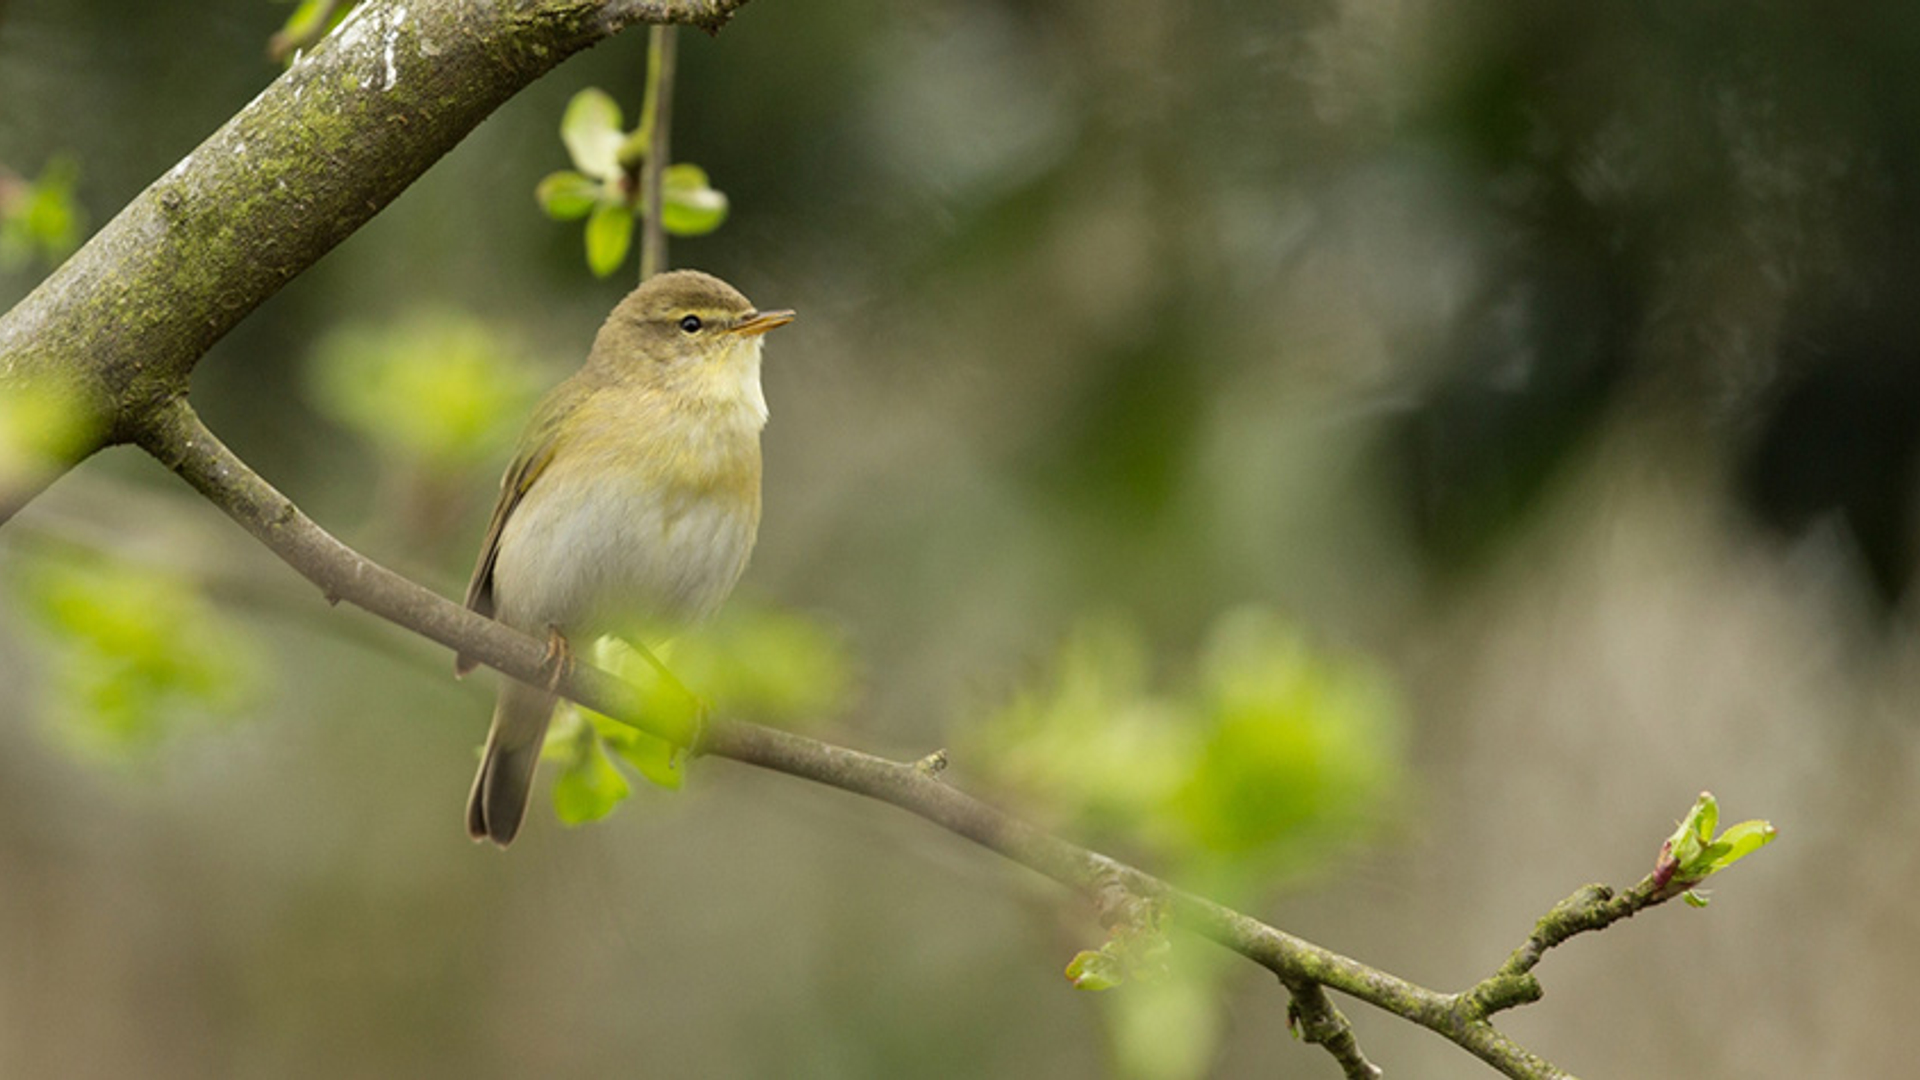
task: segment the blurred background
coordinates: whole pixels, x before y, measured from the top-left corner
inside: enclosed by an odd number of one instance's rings
[[[1897,1075],[1920,1053],[1920,1035],[1894,1013],[1920,959],[1920,739],[1914,585],[1920,480],[1920,8],[1874,5],[1168,0],[800,4],[757,0],[716,39],[682,34],[673,146],[732,200],[725,225],[670,252],[801,318],[769,340],[766,511],[755,561],[721,624],[683,644],[690,678],[723,708],[903,759],[948,747],[957,783],[1329,947],[1437,989],[1461,989],[1494,969],[1548,907],[1586,881],[1632,884],[1700,789],[1781,829],[1781,841],[1718,879],[1707,911],[1671,905],[1553,951],[1540,970],[1548,996],[1502,1025],[1556,1064],[1587,1077]],[[1037,877],[886,807],[724,761],[613,764],[578,723],[545,772],[633,793],[602,822],[565,828],[543,796],[510,854],[468,844],[459,817],[491,702],[490,676],[453,681],[450,655],[314,591],[148,458],[126,449],[90,459],[0,531],[0,1076],[1331,1077],[1333,1062],[1287,1037],[1283,992],[1257,968],[1178,935],[1165,973],[1102,995],[1071,990],[1060,970],[1104,936],[1086,905]],[[646,35],[632,32],[568,63],[504,108],[377,219],[248,319],[199,366],[193,396],[213,428],[320,522],[373,558],[459,597],[514,434],[537,395],[572,369],[636,271],[589,275],[579,226],[542,217],[533,186],[568,163],[557,126],[572,94],[595,85],[638,112]],[[0,30],[0,306],[15,303],[68,251],[277,76],[265,44],[293,9],[261,0],[213,0],[191,10],[113,0],[4,0]],[[1489,1076],[1451,1044],[1356,1003],[1342,1003],[1388,1076]]]

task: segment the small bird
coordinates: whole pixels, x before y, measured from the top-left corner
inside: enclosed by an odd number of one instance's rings
[[[639,627],[684,626],[710,616],[730,593],[748,562],[761,515],[761,435],[768,413],[760,381],[763,334],[794,319],[793,311],[758,311],[741,293],[721,280],[698,271],[674,271],[653,276],[619,303],[599,331],[585,365],[538,404],[506,473],[466,596],[466,607],[529,633],[547,635],[559,654],[608,634],[633,634]],[[504,679],[466,813],[469,836],[507,846],[519,830],[556,696],[552,689]],[[455,667],[463,675],[477,663],[462,654]]]

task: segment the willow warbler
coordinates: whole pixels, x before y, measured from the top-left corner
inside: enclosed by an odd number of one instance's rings
[[[701,272],[677,271],[653,276],[618,304],[600,330],[583,368],[552,391],[536,408],[506,473],[467,594],[466,607],[526,632],[548,635],[558,648],[647,627],[682,625],[710,616],[729,594],[748,562],[761,512],[761,433],[768,414],[760,379],[763,334],[792,320],[792,311],[759,311],[730,285]],[[505,846],[516,836],[527,805],[532,779],[556,698],[550,688],[504,679],[466,815],[469,835]],[[475,662],[463,655],[456,666],[464,674]]]

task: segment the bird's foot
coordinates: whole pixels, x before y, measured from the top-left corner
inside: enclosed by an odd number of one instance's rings
[[[573,652],[568,641],[556,626],[548,625],[547,650],[541,666],[547,678],[547,689],[557,692],[560,684],[572,671],[575,665]]]

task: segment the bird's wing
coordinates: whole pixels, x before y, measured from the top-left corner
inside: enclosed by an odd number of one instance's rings
[[[551,464],[559,445],[560,421],[578,400],[573,394],[556,393],[536,411],[519,450],[503,477],[500,492],[466,594],[465,607],[490,618],[495,615],[493,576],[501,539],[507,522],[527,492]],[[465,674],[477,666],[477,660],[461,653],[456,658],[456,673]]]

